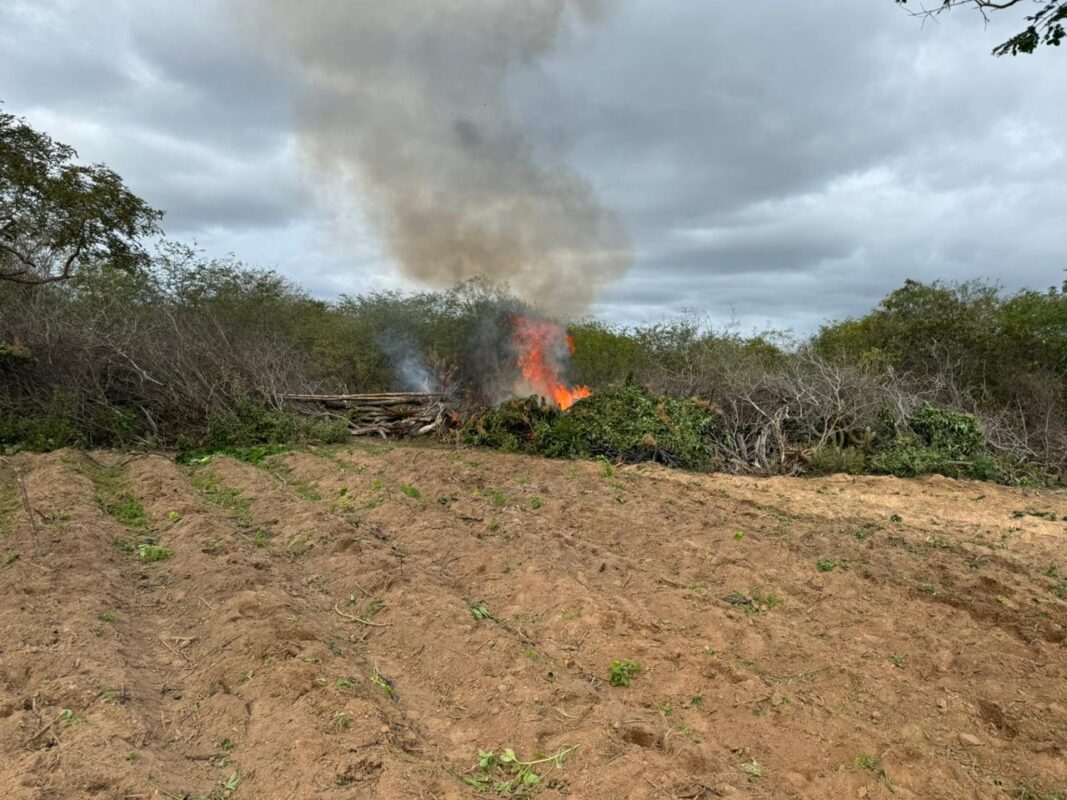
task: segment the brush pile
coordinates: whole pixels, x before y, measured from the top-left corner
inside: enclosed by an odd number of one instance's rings
[[[513,399],[469,421],[462,432],[468,443],[510,452],[520,452],[560,458],[603,457],[615,462],[633,463],[651,461],[684,468],[706,470],[716,466],[715,445],[723,436],[721,412],[710,404],[694,399],[677,399],[653,394],[637,385],[625,384],[601,391],[579,400],[567,411],[562,411],[537,397]]]
[[[281,395],[283,399],[298,406],[302,411],[342,419],[348,423],[350,435],[379,435],[384,438],[395,437],[423,436],[439,430],[445,425],[448,418],[446,396],[439,393],[375,393],[371,394],[343,394],[331,395],[289,394]]]

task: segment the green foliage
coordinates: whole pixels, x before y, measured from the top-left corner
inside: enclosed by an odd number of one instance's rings
[[[205,465],[209,463],[216,456],[227,456],[239,461],[259,466],[267,457],[292,450],[291,446],[286,444],[265,444],[254,446],[224,446],[216,448],[203,448],[179,453],[176,459],[178,463]]]
[[[914,433],[901,435],[886,448],[873,454],[868,463],[873,472],[906,477],[934,474],[988,480],[997,478],[1001,473],[997,460],[988,450],[988,446],[980,426],[974,416],[927,404],[907,422]]]
[[[626,462],[654,461],[692,469],[707,469],[713,462],[711,439],[721,435],[721,419],[707,404],[696,400],[681,400],[654,395],[632,383],[597,392],[578,402],[567,412],[562,412],[537,398],[510,401],[473,420],[464,431],[465,438],[471,443],[511,452],[527,452],[553,457],[599,457]]]
[[[854,474],[860,474],[865,471],[866,461],[864,453],[860,449],[829,444],[815,450],[811,458],[810,467],[814,474],[835,474],[839,473]]]
[[[468,610],[473,619],[477,621],[487,620],[491,620],[495,621],[495,618],[489,610],[484,602],[473,602],[468,605]]]
[[[83,165],[76,163],[76,152],[9,114],[0,112],[0,231],[0,280],[32,285],[67,279],[84,264],[101,263],[120,269],[135,269],[145,266],[147,258],[140,239],[156,235],[162,213],[151,208],[127,188],[117,174],[102,165]]]
[[[474,280],[444,291],[371,293],[330,303],[314,299],[279,275],[226,259],[207,259],[193,249],[168,241],[148,260],[137,241],[157,220],[102,167],[81,172],[70,164],[71,152],[11,117],[0,115],[3,146],[13,148],[14,188],[0,187],[0,208],[28,185],[45,189],[22,198],[47,216],[42,228],[20,228],[0,245],[15,247],[56,236],[57,259],[70,252],[70,232],[112,202],[118,216],[85,224],[114,224],[120,234],[66,280],[32,287],[11,285],[0,296],[0,448],[49,450],[64,447],[169,447],[193,462],[220,451],[253,463],[294,444],[346,442],[351,422],[345,412],[329,418],[304,416],[278,398],[285,391],[359,392],[449,386],[455,398],[477,407],[516,378],[511,338],[514,315],[530,309],[502,288]],[[1006,293],[987,283],[949,284],[908,281],[864,317],[826,325],[806,344],[772,332],[746,337],[729,328],[717,330],[696,315],[630,329],[587,318],[569,328],[577,348],[566,378],[593,387],[594,393],[564,414],[534,399],[511,401],[470,422],[462,434],[467,441],[510,452],[603,459],[605,476],[619,463],[651,460],[690,469],[739,468],[912,475],[934,474],[1022,483],[1044,480],[1067,469],[1067,291]],[[985,438],[977,422],[960,407],[997,421]],[[1055,24],[1057,1],[1036,15]],[[122,227],[137,218],[143,228]]]
[[[88,444],[87,436],[73,422],[72,411],[76,403],[69,395],[57,392],[44,401],[35,413],[28,414],[9,397],[0,396],[0,445],[11,445],[14,450],[27,450],[45,452],[67,447],[82,447]]]
[[[384,676],[376,668],[371,676],[371,683],[377,687],[391,699],[396,699],[396,685],[394,681]]]
[[[968,458],[985,451],[986,447],[985,437],[977,420],[970,415],[926,404],[922,409],[909,420],[911,428],[927,446],[941,452],[948,458]]]
[[[173,551],[167,549],[153,544],[139,544],[136,551],[138,556],[142,561],[150,562],[156,562],[166,560],[173,556]]]
[[[622,687],[629,686],[632,681],[643,669],[641,665],[635,661],[627,659],[613,661],[609,669],[609,684],[612,686]]]
[[[459,776],[463,782],[479,791],[491,789],[498,794],[506,796],[525,796],[545,784],[544,767],[563,769],[566,756],[577,749],[578,745],[563,748],[553,754],[539,756],[527,761],[520,759],[512,748],[505,748],[499,752],[478,749],[478,772],[473,775]]]

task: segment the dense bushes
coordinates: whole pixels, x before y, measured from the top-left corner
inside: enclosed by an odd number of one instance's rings
[[[189,248],[163,240],[153,257],[145,245],[158,233],[159,212],[139,200],[108,168],[77,164],[74,151],[10,115],[0,114],[0,240],[0,447],[51,449],[64,446],[161,446],[194,449],[343,439],[348,425],[342,414],[313,420],[293,414],[283,400],[286,393],[433,389],[447,392],[467,409],[484,409],[517,390],[511,331],[514,315],[531,311],[504,289],[474,280],[440,292],[380,292],[328,302],[317,300],[275,273],[252,269],[232,260],[204,260]],[[712,330],[696,315],[630,329],[585,319],[570,327],[576,349],[569,378],[595,391],[564,416],[535,400],[509,402],[466,429],[471,440],[505,449],[563,456],[588,455],[755,472],[874,471],[899,475],[944,474],[1013,480],[1040,470],[1061,477],[1067,465],[1067,288],[1006,294],[986,283],[945,284],[908,281],[862,318],[827,324],[807,341],[795,342],[773,332],[744,337],[734,329]]]
[[[633,330],[586,319],[570,327],[577,347],[569,379],[592,386],[595,394],[567,415],[515,402],[484,419],[477,440],[507,449],[630,460],[649,458],[675,464],[775,473],[846,471],[910,475],[932,473],[1009,480],[1036,470],[1061,475],[1067,462],[1067,296],[1060,290],[1002,295],[991,287],[906,284],[866,317],[825,326],[809,342],[794,342],[772,333],[746,337],[733,330],[712,330],[693,316]],[[169,245],[146,269],[129,273],[89,267],[69,282],[36,287],[0,286],[0,445],[49,449],[62,446],[175,446],[188,449],[275,442],[336,440],[344,436],[344,419],[316,421],[293,415],[279,397],[286,392],[446,388],[473,407],[487,407],[515,389],[509,320],[527,307],[499,288],[471,282],[445,292],[379,293],[327,302],[311,298],[283,278],[229,261],[205,261],[187,249]],[[717,409],[713,428],[681,429],[678,420],[696,420],[700,404]],[[672,424],[657,422],[661,407]]]

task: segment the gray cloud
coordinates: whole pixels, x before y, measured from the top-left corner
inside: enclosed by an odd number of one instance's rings
[[[517,58],[498,87],[509,132],[522,132],[529,164],[572,165],[590,192],[619,214],[634,244],[635,264],[624,280],[598,294],[594,310],[618,322],[643,322],[693,306],[755,328],[769,322],[803,332],[832,317],[861,313],[906,278],[997,279],[1010,288],[1058,285],[1064,276],[1062,219],[1067,193],[1067,85],[1060,78],[1064,57],[1056,50],[1016,59],[993,59],[988,51],[1018,28],[1019,16],[995,15],[989,28],[962,8],[923,28],[887,0],[845,4],[825,0],[760,7],[668,0],[622,0],[595,25],[565,25],[539,40],[536,58]],[[203,0],[178,5],[112,0],[95,4],[8,0],[0,4],[1,99],[90,158],[110,163],[148,200],[167,207],[170,231],[283,271],[322,295],[413,283],[399,273],[367,195],[325,194],[303,157],[305,71],[292,69],[291,57],[255,50],[231,2]],[[356,62],[327,49],[323,68],[345,88],[344,68],[368,71],[387,89],[395,77],[388,58],[409,58],[415,41],[366,41]],[[438,86],[442,108],[474,118],[465,92],[443,80]],[[339,52],[353,42],[349,30],[338,24],[330,46]],[[333,116],[339,138],[357,108]],[[404,166],[404,181],[415,181],[425,162]],[[319,166],[328,170],[337,152],[319,151]],[[438,49],[444,76],[456,54]],[[336,247],[338,221],[351,232]],[[454,34],[456,18],[440,24]]]

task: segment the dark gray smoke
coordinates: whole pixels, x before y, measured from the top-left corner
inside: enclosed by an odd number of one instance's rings
[[[510,72],[545,55],[570,23],[595,21],[608,0],[262,0],[245,3],[245,27],[259,33],[268,52],[289,57],[298,73],[300,140],[320,179],[339,183],[357,196],[406,276],[437,288],[479,275],[508,284],[521,296],[553,312],[575,312],[584,309],[602,287],[620,278],[630,264],[629,242],[616,218],[600,206],[590,186],[564,165],[537,158],[527,137],[511,116],[505,92]]]

